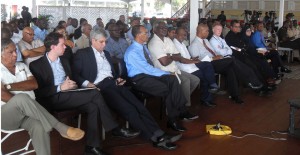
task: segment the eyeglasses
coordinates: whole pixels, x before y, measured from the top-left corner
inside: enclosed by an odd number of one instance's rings
[[[30,33],[26,32],[25,33],[31,36],[34,36],[34,33]]]
[[[235,28],[242,28],[239,26],[232,26]]]
[[[165,26],[159,26],[156,28],[161,29],[167,29],[167,27]]]

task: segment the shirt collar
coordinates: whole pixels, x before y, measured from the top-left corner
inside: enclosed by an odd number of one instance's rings
[[[50,64],[53,63],[60,63],[60,58],[58,57],[55,61],[51,61],[48,56],[49,51],[48,53],[47,51],[46,56],[46,57],[48,61]]]
[[[97,48],[96,50],[93,46],[91,46],[95,55],[100,54],[100,56],[105,56],[104,51],[100,51],[102,52],[98,51],[97,52]]]

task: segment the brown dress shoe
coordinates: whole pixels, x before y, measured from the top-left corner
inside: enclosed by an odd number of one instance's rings
[[[62,137],[75,141],[80,140],[82,137],[83,139],[83,137],[85,133],[84,131],[78,128],[69,127],[67,131],[66,136],[65,134],[61,134]]]

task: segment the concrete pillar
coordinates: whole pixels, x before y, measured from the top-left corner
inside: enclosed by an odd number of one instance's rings
[[[280,0],[279,15],[279,28],[282,27],[284,18],[284,0]]]
[[[36,0],[32,0],[32,17],[37,17],[38,16],[37,5]]]
[[[196,29],[198,24],[199,18],[198,9],[199,3],[198,5],[198,0],[190,0],[190,36],[189,40],[190,38],[190,44],[193,41],[196,36]],[[205,7],[204,5],[203,7]]]
[[[143,21],[144,17],[144,2],[145,4],[144,0],[141,0],[141,21]]]

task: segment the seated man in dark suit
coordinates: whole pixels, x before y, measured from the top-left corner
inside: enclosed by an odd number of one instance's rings
[[[135,129],[140,130],[142,137],[153,142],[155,146],[170,150],[175,149],[176,145],[171,142],[173,142],[181,137],[181,135],[171,136],[165,134],[160,128],[144,105],[126,88],[122,86],[125,82],[125,80],[118,78],[115,74],[111,58],[108,52],[104,50],[106,42],[106,34],[104,30],[97,30],[91,32],[90,36],[92,45],[90,47],[82,49],[76,52],[74,59],[73,66],[74,79],[80,86],[84,87],[88,87],[100,89],[102,94],[104,98],[107,102],[108,106],[114,110],[118,113],[124,118],[129,121],[130,125]]]
[[[71,70],[67,60],[59,57],[63,55],[65,48],[64,42],[65,40],[63,35],[56,33],[51,33],[45,38],[46,55],[30,64],[30,70],[37,79],[38,87],[35,91],[36,96],[36,100],[49,110],[60,110],[77,109],[88,114],[87,118],[86,145],[85,153],[89,154],[98,155],[103,155],[107,154],[98,148],[100,144],[98,118],[99,112],[101,117],[101,121],[106,131],[112,130],[113,135],[125,137],[134,137],[138,135],[138,133],[132,133],[126,129],[119,128],[117,123],[113,120],[109,110],[98,90],[94,89],[81,91],[68,91],[77,88],[77,86],[75,82],[71,80],[72,78]]]
[[[177,117],[184,119],[192,120],[198,118],[198,116],[193,114],[189,113],[185,105],[187,103],[187,99],[184,96],[183,92],[175,75],[173,75],[169,72],[156,68],[154,68],[153,64],[149,56],[149,52],[144,43],[148,41],[147,30],[143,25],[137,25],[132,28],[132,33],[135,39],[125,52],[124,61],[125,61],[128,73],[128,77],[131,78],[135,88],[140,91],[145,92],[151,95],[156,96],[164,97],[167,111],[168,113],[168,127],[172,127],[174,130],[181,131],[187,130],[177,122]]]

